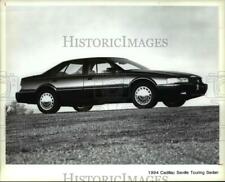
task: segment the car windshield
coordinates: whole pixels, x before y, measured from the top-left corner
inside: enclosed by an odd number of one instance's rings
[[[139,64],[134,62],[127,59],[121,58],[117,58],[113,59],[113,61],[116,65],[120,67],[124,70],[149,70],[149,69]]]

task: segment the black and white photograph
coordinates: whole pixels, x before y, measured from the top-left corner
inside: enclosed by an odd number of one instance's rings
[[[220,103],[224,101],[224,72],[220,70],[219,53],[219,6],[186,6],[116,4],[110,5],[105,4],[43,5],[9,5],[5,4],[5,71],[1,71],[1,79],[5,84],[5,95],[0,99],[5,101],[5,164],[10,165],[27,165],[31,164],[42,165],[50,164],[71,165],[152,165],[220,165],[220,126],[221,108]],[[161,180],[168,180],[162,176]]]

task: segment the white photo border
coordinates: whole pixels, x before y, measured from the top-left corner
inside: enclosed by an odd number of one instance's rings
[[[179,181],[186,180],[199,180],[203,181],[220,180],[225,180],[225,111],[225,106],[224,101],[220,101],[219,148],[219,165],[6,165],[5,157],[6,139],[5,132],[6,134],[5,115],[5,103],[1,99],[0,106],[1,107],[0,114],[1,118],[0,125],[0,163],[0,180],[6,181],[21,181],[19,180],[28,181],[42,181],[46,180],[51,181],[57,180],[63,181],[65,177],[65,173],[82,176],[86,175],[93,176],[120,176],[124,174],[134,176],[144,177],[149,176],[148,171],[191,170],[218,171],[218,175],[204,175],[200,176],[190,175],[168,175],[167,180]],[[225,72],[225,58],[224,54],[225,46],[224,26],[225,22],[225,0],[191,0],[187,1],[181,0],[148,0],[135,1],[133,0],[115,1],[111,0],[105,1],[85,1],[87,0],[79,1],[65,1],[61,0],[49,1],[51,0],[44,1],[42,0],[38,1],[2,0],[1,3],[1,48],[0,52],[1,58],[1,71],[3,72],[7,71],[6,69],[5,44],[6,46],[5,35],[6,32],[5,27],[5,12],[7,6],[34,6],[38,5],[45,6],[57,6],[66,5],[64,6],[88,5],[121,6],[125,5],[140,6],[213,6],[218,7],[219,16],[218,19],[219,25],[218,29],[219,55],[219,66],[218,71]],[[4,93],[6,85],[1,83],[0,91]],[[121,181],[124,178],[116,178]],[[96,182],[100,179],[96,177]],[[155,178],[150,181],[156,181]]]

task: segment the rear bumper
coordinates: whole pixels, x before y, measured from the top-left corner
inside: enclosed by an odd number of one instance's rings
[[[20,90],[20,91],[16,93],[16,98],[17,102],[21,103],[25,103],[34,104],[36,103],[36,95],[35,90]]]
[[[160,100],[167,99],[176,99],[177,97],[186,99],[187,100],[192,98],[199,97],[205,95],[206,91],[207,91],[208,85],[203,83],[198,83],[200,84],[172,84],[162,85],[158,86],[159,96],[162,99]]]

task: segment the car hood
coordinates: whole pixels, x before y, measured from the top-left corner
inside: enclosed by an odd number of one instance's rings
[[[144,74],[142,73],[153,75],[151,76],[167,77],[199,77],[199,76],[194,74],[181,72],[166,71],[150,70],[130,70],[126,72],[135,73],[140,73]]]

